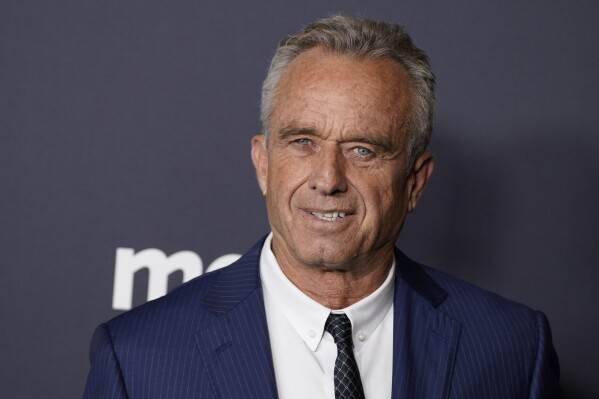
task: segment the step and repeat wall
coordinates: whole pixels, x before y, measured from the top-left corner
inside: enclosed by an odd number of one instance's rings
[[[269,230],[249,154],[251,136],[261,131],[258,119],[260,86],[276,44],[285,35],[335,11],[403,24],[417,44],[429,53],[437,79],[437,114],[432,146],[438,160],[434,176],[417,211],[410,215],[398,244],[409,256],[548,314],[562,366],[563,385],[570,398],[593,398],[599,393],[599,310],[599,273],[595,259],[599,241],[599,124],[597,104],[599,60],[598,4],[591,2],[543,2],[415,1],[289,1],[215,2],[203,1],[6,1],[0,5],[0,396],[8,398],[80,398],[88,369],[88,346],[96,325],[152,298],[159,297],[183,281],[230,263]]]

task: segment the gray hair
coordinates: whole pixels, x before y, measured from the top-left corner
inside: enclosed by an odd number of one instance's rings
[[[276,87],[283,73],[293,60],[302,53],[315,47],[321,47],[332,52],[370,59],[391,58],[401,65],[406,71],[411,81],[413,92],[412,107],[408,120],[408,127],[410,136],[408,145],[407,168],[411,170],[414,160],[425,150],[429,143],[433,125],[435,103],[434,92],[435,77],[431,70],[427,55],[415,46],[409,36],[399,25],[340,15],[334,15],[314,22],[295,34],[289,35],[279,43],[262,86],[261,111],[260,117],[263,127],[263,132],[268,138],[269,124],[275,101]]]

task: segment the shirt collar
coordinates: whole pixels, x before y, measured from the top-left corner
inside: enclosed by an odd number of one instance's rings
[[[305,294],[290,281],[281,270],[277,261],[271,249],[272,233],[265,240],[260,259],[260,272],[263,288],[272,299],[275,305],[297,333],[312,351],[316,350],[323,336],[325,323],[330,313],[345,313],[352,323],[352,335],[354,343],[354,350],[358,351],[364,346],[380,324],[391,307],[393,300],[395,264],[394,260],[386,279],[374,292],[356,303],[344,309],[332,310],[320,304]]]

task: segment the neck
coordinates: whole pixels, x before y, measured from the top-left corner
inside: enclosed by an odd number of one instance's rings
[[[365,259],[357,259],[350,264],[336,265],[317,265],[291,261],[285,254],[274,252],[281,269],[288,279],[304,293],[325,307],[336,310],[348,307],[369,295],[382,285],[387,277],[393,261],[393,248],[378,255],[370,256]]]

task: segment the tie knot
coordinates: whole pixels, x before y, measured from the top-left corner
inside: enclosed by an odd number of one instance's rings
[[[352,327],[351,322],[348,317],[344,314],[335,314],[331,313],[328,317],[325,326],[325,330],[333,336],[335,344],[339,345],[341,343],[350,345],[350,348],[352,345]]]

